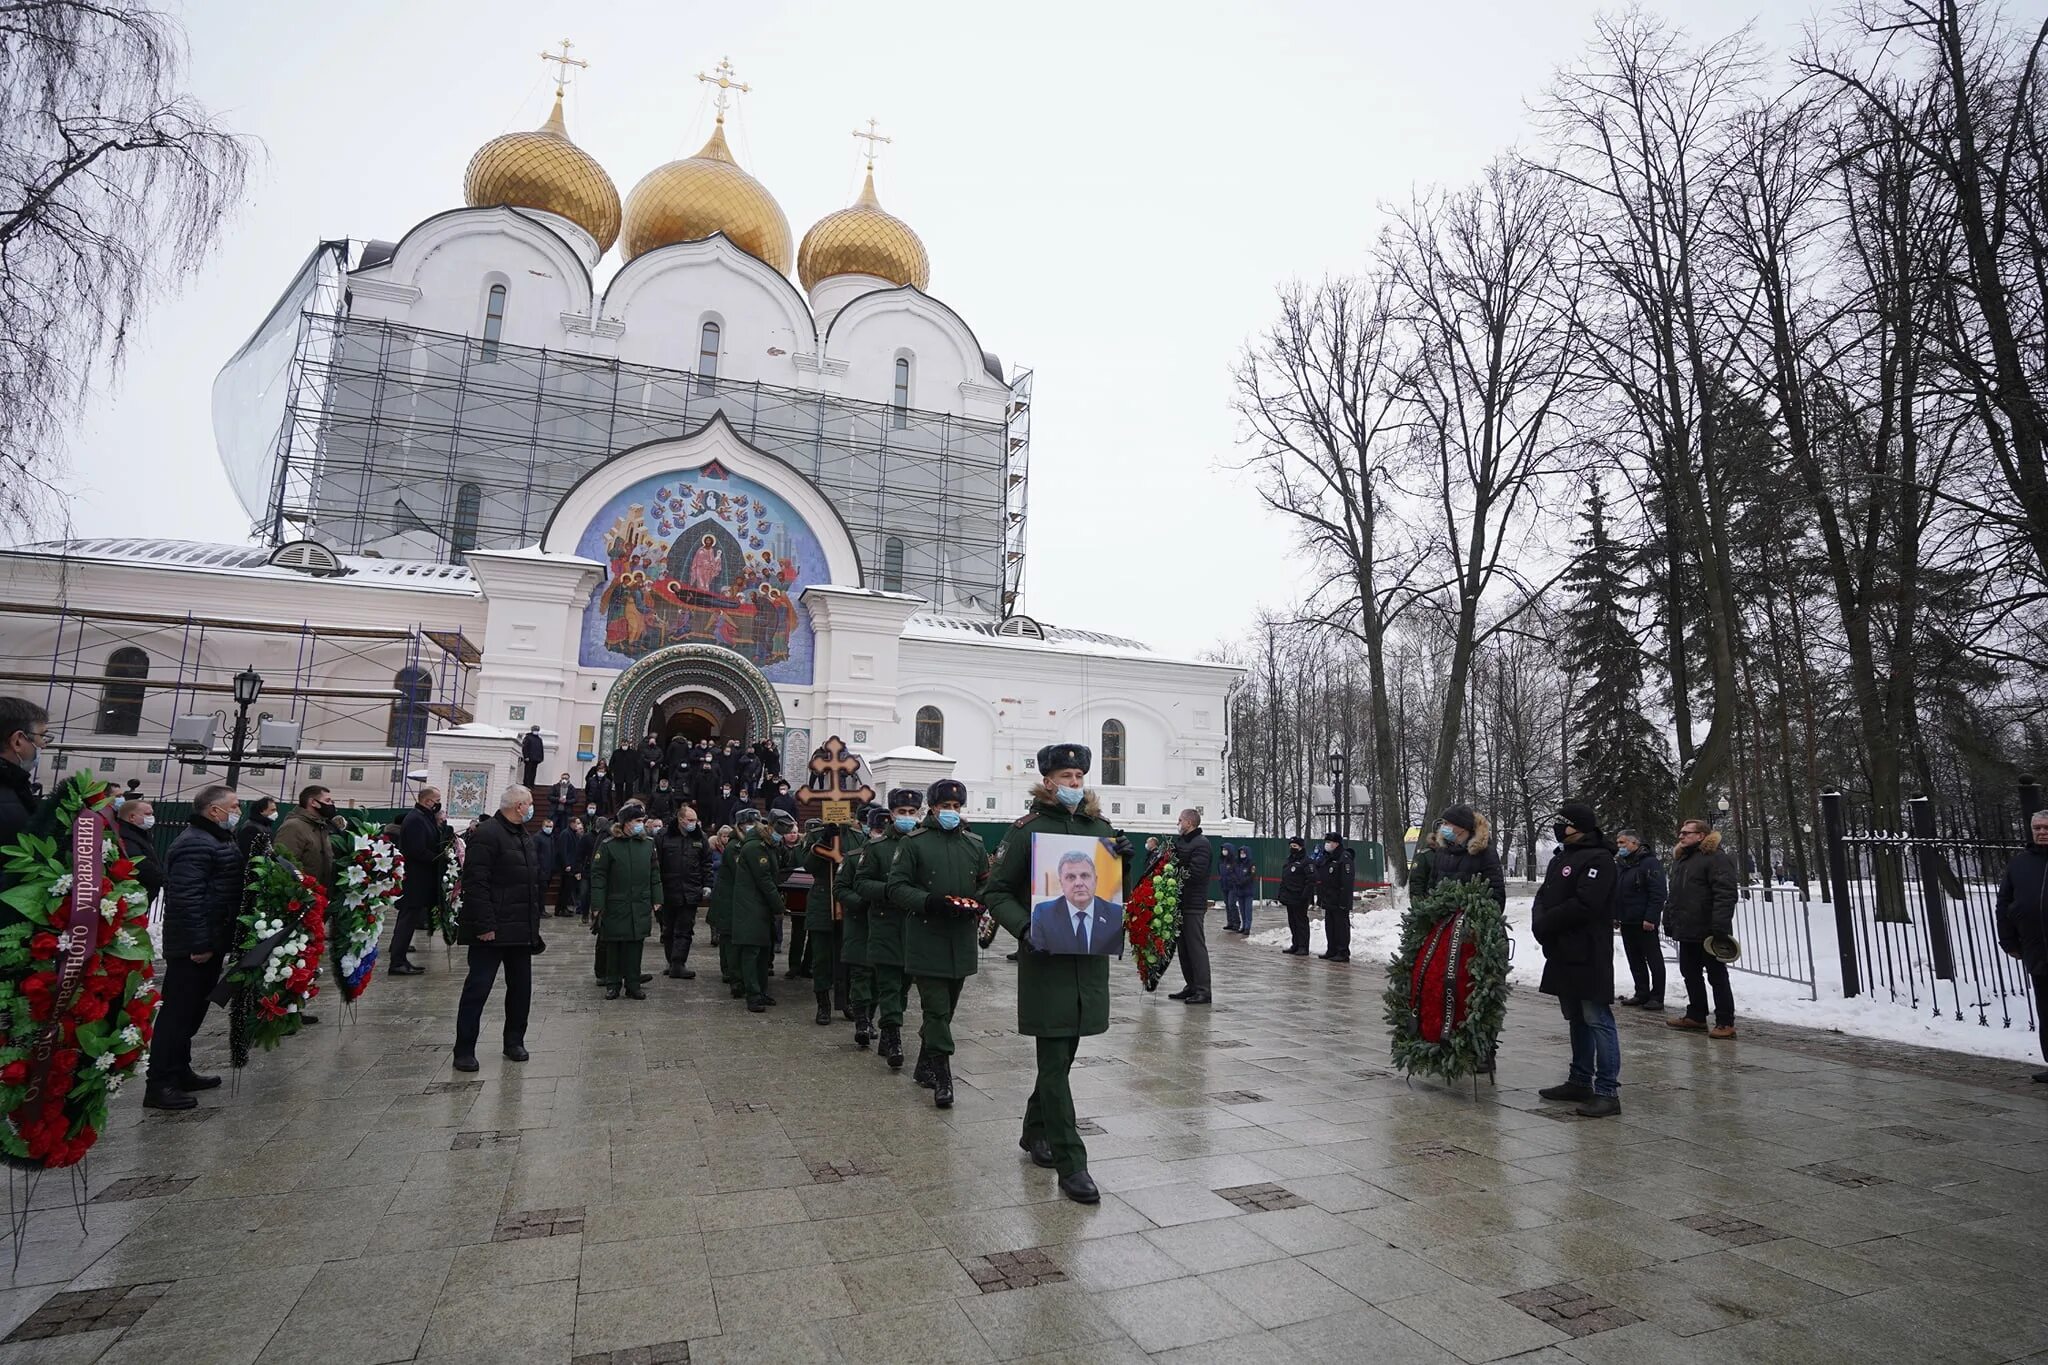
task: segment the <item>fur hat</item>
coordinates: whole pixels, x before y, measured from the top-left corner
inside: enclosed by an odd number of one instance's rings
[[[1451,806],[1442,813],[1440,821],[1466,831],[1468,835],[1477,830],[1479,817],[1471,806],[1460,804]]]
[[[1035,758],[1040,775],[1049,777],[1054,772],[1066,769],[1078,769],[1086,776],[1092,765],[1092,750],[1086,745],[1067,743],[1056,743],[1041,748]]]
[[[814,833],[824,828],[824,820],[814,817],[805,820],[803,826],[806,833]]]
[[[944,802],[954,802],[964,806],[967,799],[967,791],[963,783],[955,779],[948,778],[936,781],[927,789],[927,802],[934,807]]]
[[[797,828],[797,818],[785,810],[776,809],[771,814],[769,818],[772,828],[781,833],[786,833]]]
[[[622,824],[631,820],[644,818],[646,814],[646,808],[641,801],[636,799],[628,801],[620,807],[617,813],[617,821]]]
[[[925,796],[915,788],[892,788],[888,794],[887,803],[890,810],[900,807],[908,807],[914,810],[923,807]]]
[[[864,818],[865,827],[871,831],[877,831],[887,828],[891,822],[891,811],[886,807],[874,804],[866,810]]]
[[[733,827],[742,834],[760,823],[763,818],[762,814],[756,807],[746,806],[736,811],[733,816]]]

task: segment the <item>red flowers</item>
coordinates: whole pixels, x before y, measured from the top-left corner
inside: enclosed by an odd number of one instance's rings
[[[60,948],[60,941],[57,936],[47,931],[38,931],[31,937],[29,947],[31,957],[39,961],[53,960]]]
[[[30,1074],[28,1063],[24,1060],[17,1059],[0,1067],[0,1085],[15,1086],[25,1084]]]

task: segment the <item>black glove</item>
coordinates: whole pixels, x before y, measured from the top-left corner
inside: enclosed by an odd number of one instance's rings
[[[925,912],[934,914],[951,912],[954,908],[949,898],[934,892],[927,894],[924,904]]]
[[[1120,860],[1129,860],[1135,855],[1135,848],[1128,837],[1120,835],[1111,842],[1111,850]]]

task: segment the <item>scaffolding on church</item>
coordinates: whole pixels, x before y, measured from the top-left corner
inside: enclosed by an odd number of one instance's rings
[[[464,336],[345,316],[325,291],[300,313],[280,422],[270,431],[264,414],[234,423],[231,466],[262,466],[270,493],[254,531],[274,545],[307,534],[340,552],[455,561],[469,548],[520,548],[538,543],[554,509],[580,478],[616,454],[650,442],[687,437],[721,414],[742,438],[808,476],[834,502],[875,586],[918,593],[939,609],[1001,617],[1014,609],[1021,580],[1029,431],[1029,372],[1015,385],[989,370],[988,383],[1011,392],[1004,420],[984,420]],[[217,387],[217,424],[224,390],[247,394],[246,408],[275,402],[272,386],[230,372]],[[275,366],[277,349],[253,355],[248,367]]]
[[[263,661],[264,685],[252,721],[243,794],[268,793],[286,802],[306,782],[378,782],[370,773],[388,771],[389,805],[402,805],[409,775],[423,758],[430,720],[458,726],[474,719],[468,704],[481,651],[457,629],[356,626],[75,607],[60,604],[0,604],[0,613],[48,618],[55,625],[47,669],[0,669],[0,684],[40,685],[53,736],[48,752],[59,777],[80,761],[117,786],[135,776],[156,799],[187,799],[224,772],[233,705],[233,674]],[[207,755],[187,758],[171,743],[171,722],[183,715],[217,715],[215,748]],[[288,759],[256,756],[256,714],[300,726],[301,747]],[[319,676],[352,671],[350,665],[391,676],[389,686],[322,685]],[[288,673],[280,669],[283,641],[292,654]],[[152,693],[169,701],[152,706]]]

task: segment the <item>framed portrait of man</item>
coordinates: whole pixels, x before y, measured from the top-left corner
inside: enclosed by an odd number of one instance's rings
[[[1122,957],[1124,947],[1122,865],[1107,840],[1089,836],[1036,833],[1032,837],[1030,938],[1033,947],[1042,953]]]

